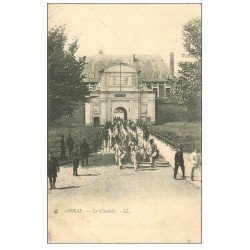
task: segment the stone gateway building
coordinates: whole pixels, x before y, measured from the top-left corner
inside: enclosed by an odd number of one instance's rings
[[[86,112],[86,124],[92,124],[96,125],[103,124],[107,121],[113,121],[115,117],[119,117],[125,120],[129,119],[135,121],[140,120],[144,123],[155,123],[155,95],[153,90],[149,89],[144,85],[140,83],[139,75],[135,66],[124,63],[118,63],[104,68],[100,73],[100,80],[90,92],[90,101],[85,108]]]
[[[63,119],[63,123],[68,124],[78,124],[103,125],[107,121],[113,121],[115,117],[120,117],[125,120],[129,119],[135,121],[139,120],[146,124],[153,124],[159,121],[164,122],[167,117],[171,117],[165,111],[174,113],[176,111],[171,108],[176,104],[171,95],[171,80],[174,76],[174,54],[170,52],[170,70],[160,55],[105,55],[101,49],[98,54],[87,56],[86,63],[83,73],[86,77],[84,81],[89,90],[89,102],[81,104],[81,108],[75,112],[74,117]]]
[[[156,121],[156,114],[155,105],[156,99],[160,94],[161,89],[161,94],[166,95],[166,92],[170,92],[170,86],[167,81],[172,78],[172,74],[160,56],[144,55],[137,55],[110,56],[104,55],[101,50],[98,55],[87,57],[87,64],[84,70],[87,78],[85,80],[90,90],[89,103],[85,103],[85,124],[89,124],[96,125],[103,124],[107,121],[113,121],[115,117],[119,117],[125,120],[129,119],[135,121],[139,120],[146,124],[154,124]]]

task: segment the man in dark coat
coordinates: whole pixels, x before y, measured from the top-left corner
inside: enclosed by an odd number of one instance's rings
[[[74,140],[71,136],[71,135],[70,133],[66,141],[66,142],[69,152],[69,157],[72,158],[72,152],[74,148]]]
[[[174,179],[176,179],[177,174],[179,166],[181,167],[183,175],[183,179],[187,178],[185,176],[185,168],[184,164],[183,151],[181,146],[176,153],[175,156],[175,162],[174,175]]]
[[[146,126],[144,126],[143,129],[143,138],[144,140],[149,139],[149,133]]]
[[[56,188],[55,185],[56,181],[57,173],[58,172],[60,171],[58,162],[56,158],[51,156],[50,154],[49,156],[47,166],[47,175],[49,179],[50,185],[50,190]]]
[[[82,159],[82,168],[84,165],[84,159],[86,163],[86,168],[88,164],[88,160],[90,152],[89,145],[86,141],[86,139],[83,139],[83,141],[80,146],[81,155]]]
[[[61,160],[65,160],[66,158],[66,144],[64,139],[64,135],[61,135],[60,144],[61,156]]]
[[[73,176],[78,176],[77,170],[79,165],[79,152],[77,148],[77,145],[76,145],[74,150],[73,153]]]

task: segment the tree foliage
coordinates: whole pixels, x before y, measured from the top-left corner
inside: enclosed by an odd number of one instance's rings
[[[195,59],[200,60],[201,58],[201,51],[202,53],[201,44],[201,22],[200,18],[196,18],[189,21],[183,28],[183,36],[184,44],[183,44],[185,49],[188,53],[188,56],[195,58]]]
[[[178,71],[179,75],[177,81],[176,88],[176,93],[181,99],[187,110],[193,114],[193,119],[200,117],[201,113],[201,90],[202,86],[201,65],[201,55],[202,57],[201,48],[201,20],[198,18],[189,21],[183,28],[183,33],[184,47],[188,54],[186,55],[192,60],[178,63],[180,70]]]
[[[79,101],[85,101],[87,90],[83,82],[84,77],[83,73],[86,57],[82,57],[78,58],[75,55],[78,49],[78,41],[76,38],[71,44],[67,44],[68,39],[65,33],[65,26],[61,26],[51,29],[48,33],[47,47],[48,51],[48,65],[47,63],[48,71],[48,120],[52,122],[64,116],[71,116],[75,110],[79,108]]]

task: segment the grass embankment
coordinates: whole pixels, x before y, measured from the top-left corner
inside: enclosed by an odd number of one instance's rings
[[[87,142],[90,146],[90,151],[93,152],[96,150],[98,139],[102,130],[102,127],[96,127],[79,125],[77,126],[53,127],[48,127],[48,151],[58,156],[60,156],[60,143],[61,135],[64,135],[65,143],[69,133],[70,133],[78,147],[84,138],[85,138]],[[68,156],[68,151],[66,147],[66,156]]]
[[[201,150],[201,122],[173,122],[169,123],[166,123],[162,125],[153,125],[148,127],[151,129],[162,136],[169,136],[173,138],[173,143],[175,147],[182,146],[185,153],[186,152],[192,152],[194,149],[194,147],[198,147],[199,150]]]

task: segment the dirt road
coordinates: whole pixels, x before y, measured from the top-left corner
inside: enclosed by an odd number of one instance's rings
[[[113,155],[107,154],[103,155],[99,154],[90,159],[91,166],[87,169],[79,166],[78,177],[72,176],[72,166],[62,166],[58,174],[57,185],[57,189],[48,191],[48,241],[52,243],[138,243],[142,242],[157,243],[199,243],[201,240],[201,198],[200,189],[195,188],[190,182],[181,180],[173,180],[173,171],[171,167],[145,168],[141,169],[136,173],[130,164],[124,170],[119,170],[115,164]]]

